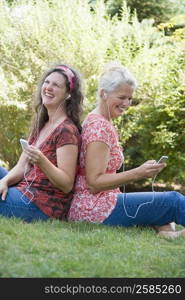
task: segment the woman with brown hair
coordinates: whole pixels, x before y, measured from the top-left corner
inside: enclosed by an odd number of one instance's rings
[[[83,97],[81,89],[81,81],[78,72],[66,65],[61,64],[57,64],[46,72],[43,76],[39,85],[35,105],[35,112],[28,140],[28,145],[24,147],[18,162],[13,169],[8,172],[4,169],[0,167],[0,215],[7,217],[17,217],[29,222],[37,220],[46,220],[49,218],[54,218],[62,220],[66,220],[73,193],[73,187],[77,169],[77,162],[80,144],[80,133],[81,129],[80,122],[80,116]]]

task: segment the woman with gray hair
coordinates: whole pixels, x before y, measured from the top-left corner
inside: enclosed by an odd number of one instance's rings
[[[113,226],[122,226],[147,225],[152,226],[164,236],[173,238],[181,235],[185,235],[185,229],[177,232],[171,230],[170,223],[173,222],[185,226],[185,196],[175,191],[167,192],[151,192],[121,193],[119,187],[127,183],[147,178],[153,178],[167,165],[164,163],[158,163],[154,160],[149,160],[138,167],[127,171],[115,172],[121,167],[123,160],[122,150],[119,144],[117,131],[113,125],[112,120],[121,116],[128,108],[131,105],[133,93],[137,86],[137,82],[134,76],[129,70],[118,63],[110,62],[106,67],[100,78],[98,93],[98,100],[96,108],[87,116],[83,123],[82,130],[82,143],[79,162],[80,166],[76,182],[74,197],[69,212],[68,220],[79,221],[85,221]]]

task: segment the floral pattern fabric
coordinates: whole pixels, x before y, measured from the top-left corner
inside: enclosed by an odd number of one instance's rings
[[[83,220],[91,222],[100,223],[104,221],[110,214],[114,208],[116,203],[117,195],[121,190],[117,188],[110,190],[102,191],[95,194],[91,193],[87,185],[85,174],[78,173],[75,186],[75,191],[72,203],[70,208],[68,220],[79,221]],[[95,141],[102,142],[107,144],[110,150],[110,156],[109,161],[107,167],[106,173],[115,173],[121,166],[123,162],[123,156],[122,149],[119,144],[118,137],[116,130],[112,124],[102,116],[91,112],[83,122],[82,137],[82,142],[79,161],[80,169],[84,170],[85,166],[85,158],[88,144]]]

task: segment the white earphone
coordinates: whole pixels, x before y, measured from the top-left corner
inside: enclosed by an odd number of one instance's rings
[[[104,91],[103,94],[103,99],[106,100],[108,95],[107,92]]]
[[[66,100],[70,98],[71,97],[70,93],[65,99]]]

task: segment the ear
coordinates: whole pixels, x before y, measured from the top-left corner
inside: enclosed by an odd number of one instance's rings
[[[103,100],[107,100],[107,96],[108,96],[107,92],[103,89],[100,91],[100,95]]]

